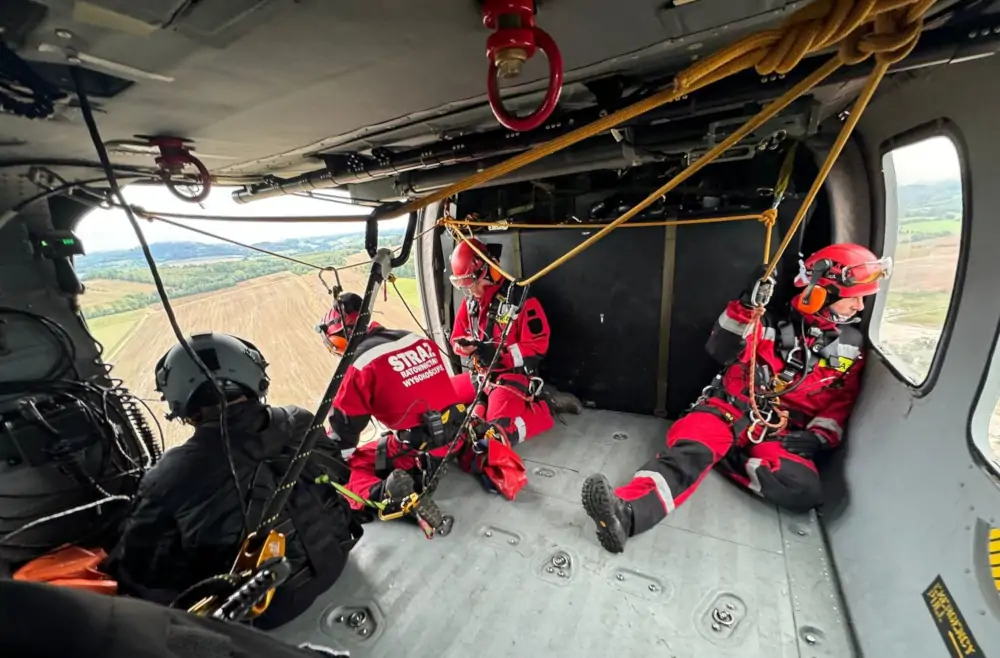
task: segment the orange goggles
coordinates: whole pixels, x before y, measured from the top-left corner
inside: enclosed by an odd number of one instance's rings
[[[346,351],[348,340],[342,335],[328,335],[326,337],[325,344],[328,350],[333,354],[339,356],[343,355]]]

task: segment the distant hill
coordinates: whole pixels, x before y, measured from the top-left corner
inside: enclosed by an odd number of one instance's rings
[[[161,242],[150,245],[150,250],[157,263],[169,264],[192,260],[204,260],[257,255],[250,250],[226,243],[181,242]],[[254,243],[253,246],[288,255],[347,249],[357,250],[363,243],[363,231],[334,235]],[[131,249],[95,252],[76,259],[74,265],[81,277],[85,279],[90,275],[99,271],[105,272],[110,269],[126,269],[145,265],[145,260],[139,246]],[[400,228],[380,231],[380,243],[398,242],[404,232]]]
[[[961,218],[963,210],[962,190],[961,181],[950,179],[923,183],[918,183],[900,186],[897,195],[900,221],[904,222],[924,220],[957,220]]]

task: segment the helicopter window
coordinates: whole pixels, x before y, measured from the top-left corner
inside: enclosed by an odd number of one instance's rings
[[[964,218],[963,181],[958,149],[952,138],[939,134],[917,141],[909,141],[884,153],[882,160],[885,189],[885,229],[884,254],[893,257],[893,272],[879,294],[872,324],[872,342],[898,373],[916,387],[926,384],[944,335],[958,277]]]

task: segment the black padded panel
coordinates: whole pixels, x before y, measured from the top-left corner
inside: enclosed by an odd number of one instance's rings
[[[663,228],[617,230],[579,256],[549,274],[531,288],[546,310],[552,332],[552,340],[548,355],[542,366],[542,377],[557,388],[575,393],[586,403],[602,409],[649,414],[655,409],[663,262],[665,237]],[[584,240],[589,231],[550,230],[521,233],[521,260],[525,275],[532,274]]]
[[[718,371],[719,367],[703,349],[714,322],[729,301],[737,297],[750,279],[755,268],[761,263],[764,228],[757,222],[736,222],[719,225],[680,227],[677,233],[668,379],[667,410],[669,417],[675,418],[689,406]]]

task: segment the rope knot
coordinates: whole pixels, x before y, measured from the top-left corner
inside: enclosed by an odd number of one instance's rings
[[[915,46],[923,25],[923,15],[935,0],[819,0],[794,13],[781,28],[772,31],[772,41],[764,46],[764,51],[754,66],[760,75],[786,74],[809,55],[839,44],[838,55],[845,64],[858,64],[874,54],[881,63],[895,63],[906,57]]]
[[[769,208],[762,212],[758,220],[769,229],[775,225],[778,213],[777,209],[773,208]]]

